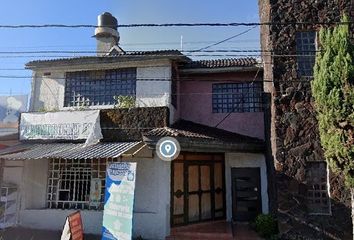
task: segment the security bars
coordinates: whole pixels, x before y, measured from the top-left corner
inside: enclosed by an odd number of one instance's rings
[[[79,159],[75,160],[63,159],[51,159],[49,163],[49,171],[47,195],[47,207],[51,209],[76,209],[103,210],[105,187],[106,167],[109,163],[118,161],[111,159],[101,159],[103,160],[95,159],[91,160],[87,159]],[[99,186],[100,186],[99,201],[93,200],[90,195],[92,180],[100,181]]]

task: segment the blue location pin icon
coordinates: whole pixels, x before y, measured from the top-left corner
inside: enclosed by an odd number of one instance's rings
[[[169,155],[172,148],[170,144],[165,144],[164,149],[165,147],[165,150],[167,153]]]

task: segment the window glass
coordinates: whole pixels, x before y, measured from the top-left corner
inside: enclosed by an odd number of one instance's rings
[[[253,83],[220,83],[212,85],[212,98],[213,112],[216,113],[243,112],[262,112],[262,83],[257,82],[257,83],[251,82]]]
[[[91,71],[69,72],[66,75],[64,106],[69,107],[76,106],[74,107],[101,105],[114,105],[115,103],[114,96],[122,95],[125,96],[135,96],[136,90],[136,68],[127,68],[127,69],[96,71]]]
[[[316,43],[316,32],[310,31],[312,32],[297,32],[296,35],[296,51],[298,67],[298,72],[300,76],[313,76],[313,68],[315,63]]]

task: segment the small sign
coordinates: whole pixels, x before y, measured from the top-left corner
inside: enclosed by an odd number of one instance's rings
[[[101,179],[97,178],[93,178],[92,180],[91,178],[90,191],[90,206],[99,207],[99,206],[101,202]]]
[[[102,233],[102,240],[132,240],[133,211],[134,195],[136,175],[136,163],[131,163],[121,162],[119,163],[113,163],[107,168],[106,185],[105,200]]]
[[[69,215],[66,220],[62,234],[61,239],[62,240],[82,240],[84,239],[83,230],[83,226],[80,212],[78,211],[74,213]]]

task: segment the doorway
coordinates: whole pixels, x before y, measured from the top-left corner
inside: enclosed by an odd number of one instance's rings
[[[260,168],[231,168],[232,190],[232,217],[234,221],[251,221],[255,219],[262,211],[261,189],[260,174]]]
[[[219,154],[208,154],[184,153],[177,159],[172,162],[171,191],[171,226],[185,225],[195,223],[223,219],[225,218],[225,201],[224,156]]]

